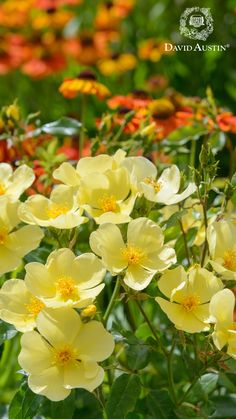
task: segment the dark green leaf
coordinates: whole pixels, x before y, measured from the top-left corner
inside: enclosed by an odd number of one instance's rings
[[[127,346],[126,350],[125,350],[127,358],[127,363],[129,368],[133,370],[137,370],[142,369],[146,367],[149,361],[149,350],[148,346],[144,345],[140,344]]]
[[[43,397],[35,394],[29,389],[27,384],[23,383],[19,391],[15,395],[10,405],[9,410],[9,419],[32,419],[38,412],[43,399]]]
[[[215,404],[216,409],[214,413],[214,414],[210,416],[210,419],[217,418],[233,418],[235,419],[236,415],[236,396],[234,395],[227,395],[229,396],[224,396],[218,397],[212,400],[216,403]]]
[[[153,419],[172,419],[176,418],[176,416],[174,412],[174,406],[172,401],[167,390],[151,390],[146,398],[146,403],[148,411],[151,413]]]
[[[78,121],[74,119],[66,117],[63,117],[58,120],[50,123],[44,124],[41,128],[42,132],[53,135],[64,136],[71,136],[78,135],[79,132],[82,124]]]
[[[108,418],[117,419],[124,419],[126,415],[134,410],[135,406],[141,390],[140,380],[138,376],[133,375],[124,374],[117,378],[112,387],[110,396],[107,403],[106,410]]]
[[[0,321],[0,345],[2,345],[2,344],[5,340],[9,340],[13,338],[17,333],[17,332],[13,326],[8,324],[1,320]]]
[[[75,394],[73,391],[66,399],[59,402],[51,402],[51,419],[72,419],[75,408]]]

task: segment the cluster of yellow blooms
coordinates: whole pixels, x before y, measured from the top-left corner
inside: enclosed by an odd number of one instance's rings
[[[157,297],[156,301],[178,329],[191,333],[210,330],[211,323],[215,324],[213,339],[217,348],[222,349],[226,344],[229,355],[236,357],[236,329],[233,317],[235,298],[230,289],[224,289],[223,280],[236,279],[236,227],[233,220],[226,218],[218,221],[214,220],[209,224],[207,235],[210,257],[206,262],[211,264],[213,272],[197,265],[190,268],[187,273],[182,266],[172,267],[177,263],[173,243],[164,244],[164,233],[157,223],[145,217],[132,218],[135,201],[141,197],[153,203],[163,204],[163,218],[168,218],[177,203],[187,199],[184,205],[190,209],[183,220],[184,230],[197,225],[200,235],[197,240],[202,244],[202,234],[198,217],[194,220],[193,209],[200,211],[198,202],[190,197],[196,190],[195,183],[190,183],[184,191],[180,192],[181,175],[177,166],[173,165],[157,177],[157,168],[145,157],[127,157],[121,149],[112,156],[102,155],[80,159],[75,169],[68,161],[54,171],[53,178],[62,183],[54,188],[49,199],[41,195],[35,195],[22,202],[18,201],[21,194],[32,184],[34,177],[32,170],[23,164],[13,172],[9,164],[0,163],[0,273],[4,274],[17,268],[26,254],[38,247],[44,235],[41,227],[52,227],[60,229],[72,229],[92,219],[99,227],[90,234],[89,242],[92,252],[76,256],[68,247],[51,252],[45,265],[37,262],[27,263],[25,279],[8,279],[0,291],[0,318],[14,325],[22,334],[19,364],[28,374],[28,384],[33,391],[55,401],[65,399],[73,388],[80,387],[92,391],[102,383],[105,371],[97,364],[110,356],[114,348],[113,336],[106,331],[102,323],[94,320],[84,322],[79,310],[88,308],[105,286],[104,279],[107,270],[113,276],[120,275],[126,286],[136,291],[146,288],[156,273],[162,273],[157,285],[164,297]],[[127,222],[127,231],[125,235],[122,226]]]

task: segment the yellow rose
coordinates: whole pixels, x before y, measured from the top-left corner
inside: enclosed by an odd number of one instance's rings
[[[110,356],[114,348],[114,341],[112,335],[106,331],[101,323],[93,321],[83,324],[78,313],[74,309],[63,308],[59,310],[46,309],[42,311],[37,318],[37,328],[38,332],[34,331],[23,334],[21,341],[22,348],[18,360],[21,367],[29,374],[28,385],[33,392],[43,395],[53,401],[59,401],[65,399],[70,393],[72,388],[83,388],[91,392],[100,385],[104,378],[104,370],[97,364]]]
[[[209,312],[209,302],[212,296],[221,289],[223,288],[222,282],[210,272],[203,268],[197,267],[193,268],[187,273],[181,265],[175,269],[166,271],[162,276],[158,283],[158,286],[160,290],[170,301],[160,297],[155,298],[157,302],[168,317],[175,325],[176,328],[190,333],[194,333],[209,330],[210,315]]]
[[[180,182],[181,178],[179,168],[175,165],[173,165],[169,168],[165,169],[159,179],[157,180],[153,177],[147,175],[146,178],[141,181],[140,186],[146,199],[152,202],[156,202],[161,203],[166,205],[170,205],[178,203],[182,201],[191,195],[196,191],[196,186],[194,183],[190,183],[187,187],[182,193],[178,193],[180,186]]]
[[[29,292],[26,286],[25,281],[18,279],[12,279],[5,282],[0,290],[0,318],[6,322],[13,324],[16,329],[22,332],[32,331],[36,326],[36,318],[41,310],[44,308],[44,304],[33,295]]]
[[[20,265],[24,256],[31,251],[39,246],[40,241],[43,237],[43,233],[38,226],[26,226],[16,229],[20,221],[17,211],[21,202],[12,202],[6,197],[2,197],[0,200],[1,207],[0,218],[0,258],[1,262],[0,267],[0,275],[15,269]]]
[[[131,219],[130,214],[135,203],[136,195],[131,193],[131,186],[129,172],[123,167],[113,170],[109,170],[104,173],[96,173],[92,175],[84,177],[81,181],[78,196],[79,205],[84,208],[89,215],[94,218],[97,224],[110,223],[119,224],[128,222]]]
[[[101,282],[106,272],[100,260],[93,253],[85,253],[76,257],[71,250],[67,248],[53,251],[49,256],[45,265],[35,262],[27,264],[25,268],[26,272],[25,282],[29,291],[39,299],[48,307],[56,308],[69,306],[72,307],[82,308],[92,303],[94,299],[102,290],[104,286]]]
[[[80,159],[75,169],[70,163],[66,162],[62,163],[53,173],[54,178],[69,186],[79,186],[81,179],[86,176],[90,175],[94,173],[104,173],[109,170],[117,169],[124,158],[126,153],[120,149],[112,156],[103,154],[93,157],[85,157]]]
[[[221,221],[215,222],[208,227],[207,233],[210,255],[210,262],[214,270],[221,275],[223,279],[230,280],[236,280],[236,228],[235,224],[231,221],[225,220],[219,220]]]
[[[19,216],[21,220],[29,224],[35,224],[41,226],[47,227],[49,226],[61,229],[70,229],[87,222],[87,218],[82,216],[83,209],[79,207],[74,189],[64,185],[60,185],[53,190],[49,199],[41,195],[34,195],[28,198],[28,200],[20,205],[19,212]]]
[[[125,270],[124,282],[131,288],[135,290],[142,290],[148,286],[156,272],[162,271],[166,269],[172,264],[176,262],[176,258],[174,249],[163,245],[164,241],[164,237],[161,229],[153,222],[146,218],[137,218],[129,223],[127,233],[127,241],[125,245],[120,231],[117,226],[110,224],[104,224],[99,227],[97,231],[93,232],[90,236],[90,245],[92,250],[101,257],[106,268],[110,271],[113,276]]]
[[[26,165],[23,165],[17,168],[14,172],[10,164],[4,163],[0,163],[0,197],[7,195],[12,199],[17,200],[24,191],[30,186],[31,186],[35,178],[34,172],[31,168]]]

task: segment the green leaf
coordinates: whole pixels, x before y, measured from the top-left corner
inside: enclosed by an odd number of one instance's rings
[[[213,399],[215,406],[216,409],[213,415],[210,416],[210,419],[219,418],[223,419],[224,418],[233,418],[235,419],[236,413],[236,396],[232,394],[232,395],[218,397]]]
[[[9,419],[32,419],[38,412],[43,399],[43,397],[35,394],[29,389],[27,383],[23,383],[20,388],[20,389],[15,395],[10,404],[9,409]]]
[[[106,410],[108,418],[117,419],[124,419],[126,415],[134,410],[135,406],[141,390],[140,380],[138,376],[134,375],[123,374],[118,377],[112,386],[111,393],[107,403]]]
[[[127,358],[127,363],[129,368],[133,370],[137,370],[142,369],[146,367],[149,361],[149,357],[150,353],[148,346],[141,343],[140,344],[127,346],[126,350],[125,350]]]
[[[199,124],[197,124],[193,126],[186,126],[179,128],[171,133],[167,138],[166,141],[168,144],[177,145],[183,145],[187,143],[188,141],[193,140],[197,140],[208,132],[204,126],[205,125]]]
[[[58,402],[51,402],[51,419],[71,419],[75,410],[75,394],[73,391],[65,400]]]
[[[50,123],[46,124],[41,127],[41,131],[48,134],[62,136],[71,136],[78,135],[82,124],[78,121],[74,119],[66,117],[63,117],[58,120]]]
[[[199,381],[201,387],[205,394],[209,394],[216,388],[219,376],[217,373],[208,373],[204,375],[199,379]]]
[[[162,223],[166,226],[166,230],[167,229],[176,225],[181,219],[188,211],[185,208],[184,210],[178,211],[170,216],[170,218],[166,221]]]
[[[225,133],[221,131],[218,131],[214,133],[209,137],[209,143],[212,149],[213,154],[215,154],[219,151],[222,150],[225,145],[226,141],[226,137]]]
[[[17,333],[16,329],[12,326],[8,324],[1,320],[0,321],[0,344],[1,346],[4,341],[12,339]]]
[[[146,399],[146,403],[148,411],[151,413],[153,419],[172,419],[176,418],[176,416],[174,412],[174,406],[172,401],[167,390],[151,390],[147,396]]]

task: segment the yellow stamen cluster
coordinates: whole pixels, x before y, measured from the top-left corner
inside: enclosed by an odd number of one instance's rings
[[[148,177],[147,176],[144,180],[145,183],[148,184],[153,187],[156,193],[160,192],[161,188],[161,183],[156,181],[152,178]]]
[[[68,364],[71,360],[75,359],[75,355],[73,349],[66,345],[65,347],[61,348],[61,349],[56,351],[56,357],[55,355],[56,361],[56,363],[63,366],[63,365]]]
[[[4,245],[6,241],[8,233],[8,232],[7,228],[3,227],[1,228],[0,229],[0,245]]]
[[[4,195],[6,191],[6,189],[2,183],[0,183],[0,195]]]
[[[62,299],[64,300],[73,299],[74,297],[78,297],[76,287],[76,283],[72,278],[68,277],[65,277],[61,278],[57,281],[56,286],[57,292]]]
[[[93,304],[92,304],[88,306],[81,311],[81,316],[84,317],[92,317],[95,313],[96,315],[97,310],[96,306]]]
[[[117,212],[117,205],[115,197],[113,195],[111,196],[105,196],[99,200],[99,205],[103,212],[103,213],[110,212]]]
[[[131,245],[128,245],[122,252],[124,257],[128,264],[129,265],[138,265],[145,257],[145,252],[141,251],[143,250],[139,248]]]
[[[26,307],[29,313],[35,315],[33,316],[37,316],[40,312],[45,306],[43,302],[42,302],[38,299],[36,297],[32,297],[29,304],[26,304]]]
[[[224,267],[230,270],[235,271],[236,269],[236,249],[232,249],[224,252]]]
[[[197,295],[193,294],[194,295],[188,295],[184,300],[182,303],[183,308],[188,312],[194,311],[198,306],[200,303],[199,297]]]
[[[48,209],[47,212],[47,216],[48,214],[49,218],[53,218],[54,219],[61,215],[66,214],[69,210],[68,206],[56,204],[52,204]]]

